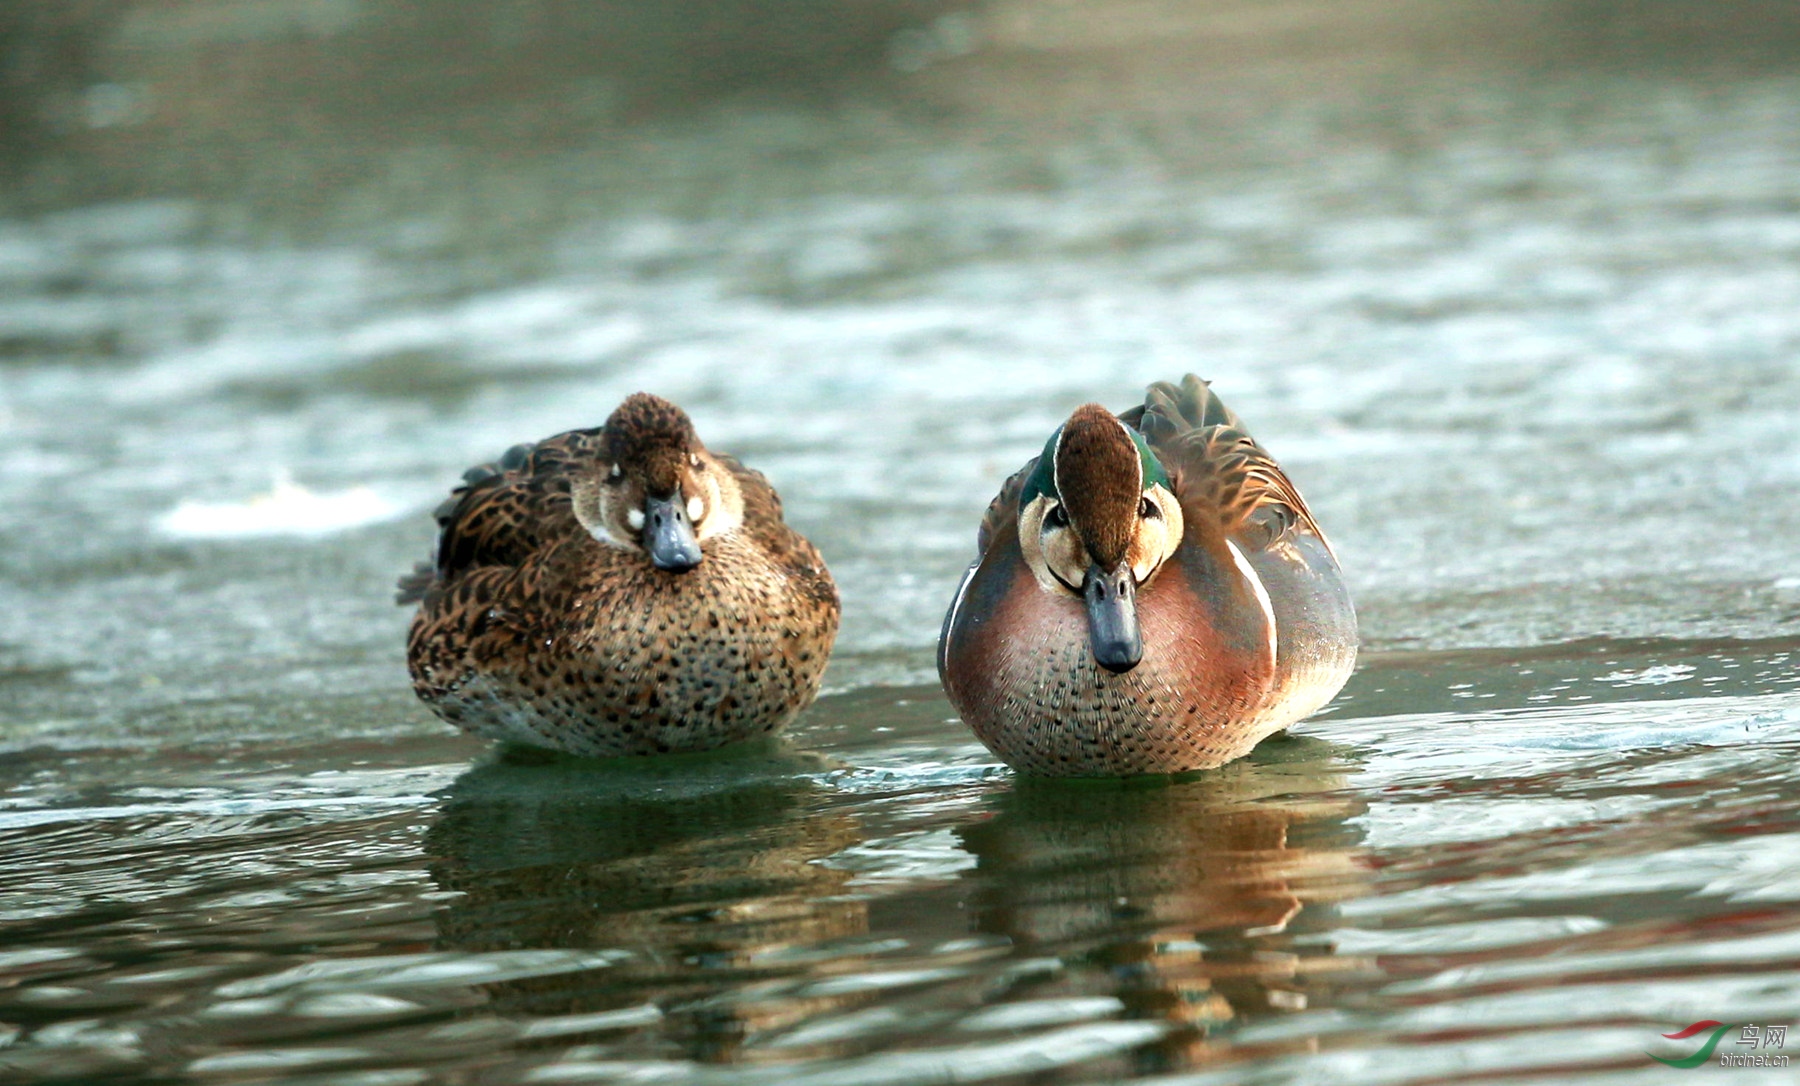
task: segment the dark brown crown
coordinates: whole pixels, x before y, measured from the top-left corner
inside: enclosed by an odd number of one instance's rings
[[[1080,536],[1091,558],[1105,570],[1116,568],[1125,559],[1135,532],[1142,487],[1142,467],[1139,451],[1117,418],[1098,403],[1079,406],[1063,427],[1055,458],[1055,482],[1070,522]]]
[[[682,466],[690,455],[702,448],[690,419],[677,405],[654,395],[640,392],[627,397],[606,421],[604,428],[606,457],[625,471],[642,470],[646,487],[653,496],[665,497],[673,493],[679,484]]]

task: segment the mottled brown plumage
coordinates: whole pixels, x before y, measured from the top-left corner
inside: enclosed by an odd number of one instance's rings
[[[1104,422],[1090,406],[1079,409],[1046,448],[1051,470],[1040,456],[1007,481],[986,512],[978,534],[978,554],[946,616],[939,649],[940,673],[950,698],[982,741],[1016,769],[1038,775],[1119,776],[1210,768],[1244,755],[1261,739],[1318,709],[1341,687],[1355,661],[1356,618],[1331,549],[1293,484],[1204,383],[1189,375],[1181,384],[1153,384],[1143,404]],[[1139,487],[1131,513],[1115,492],[1124,485]],[[1140,655],[1120,654],[1115,646],[1133,638]],[[1116,560],[1121,533],[1129,541],[1123,564]],[[1128,464],[1122,450],[1136,447],[1139,459]],[[1108,592],[1093,590],[1104,572]]]
[[[602,437],[606,457],[613,463],[637,463],[642,465],[646,489],[650,494],[666,497],[678,486],[683,462],[702,446],[689,418],[679,408],[665,400],[645,393],[637,393],[630,396],[616,409],[603,428]]]
[[[702,750],[776,731],[813,700],[838,627],[839,607],[836,589],[815,547],[784,523],[779,499],[762,475],[702,446],[685,414],[669,402],[639,393],[627,399],[602,428],[563,433],[532,446],[517,446],[499,462],[471,470],[437,515],[441,531],[436,561],[400,580],[400,603],[418,602],[407,653],[416,692],[443,718],[474,734],[591,756]],[[698,555],[698,564],[658,567],[650,543],[658,508],[673,516]]]

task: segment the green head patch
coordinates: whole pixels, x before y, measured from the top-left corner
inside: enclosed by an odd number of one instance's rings
[[[1040,495],[1062,500],[1056,485],[1056,456],[1058,447],[1066,427],[1059,427],[1050,437],[1036,461],[1036,466],[1026,481],[1020,495],[1020,507],[1024,508]],[[1173,490],[1168,475],[1142,434],[1128,426],[1121,425],[1136,446],[1141,466],[1142,489],[1147,490],[1155,484]]]
[[[1080,406],[1051,439],[1020,496],[1025,504],[1042,495],[1059,500],[1068,524],[1075,530],[1090,557],[1105,570],[1113,570],[1125,561],[1137,528],[1144,490],[1160,483],[1167,486],[1168,477],[1142,436],[1098,404]]]

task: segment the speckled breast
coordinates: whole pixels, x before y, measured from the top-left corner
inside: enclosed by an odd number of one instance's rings
[[[705,750],[777,731],[814,699],[838,625],[837,597],[821,567],[816,583],[773,561],[747,542],[728,537],[709,543],[706,562],[679,575],[654,569],[640,556],[581,540],[547,557],[541,568],[523,568],[481,625],[460,638],[424,609],[417,622],[441,625],[427,636],[442,648],[460,641],[456,652],[413,653],[414,684],[442,717],[466,730],[486,737],[594,756]]]
[[[1270,661],[1201,642],[1174,608],[1148,590],[1138,600],[1144,650],[1140,664],[1119,675],[1098,666],[1088,645],[1086,617],[1079,600],[1043,591],[1033,582],[1007,594],[1003,607],[976,619],[972,614],[951,623],[946,650],[947,669],[972,678],[946,682],[965,721],[995,754],[1022,773],[1051,776],[1116,776],[1178,772],[1215,766],[1242,755],[1275,728],[1258,728],[1259,707],[1270,687]]]

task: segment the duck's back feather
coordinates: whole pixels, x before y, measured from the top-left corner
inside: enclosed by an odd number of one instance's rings
[[[1265,549],[1292,538],[1296,532],[1306,532],[1323,537],[1302,496],[1274,459],[1253,439],[1236,415],[1214,394],[1207,383],[1190,374],[1178,385],[1163,381],[1149,387],[1144,404],[1121,414],[1121,420],[1142,432],[1170,474],[1186,511],[1216,516],[1226,535],[1246,551]]]
[[[489,566],[515,567],[549,541],[581,530],[571,507],[570,482],[575,471],[596,464],[604,432],[596,428],[564,432],[534,444],[515,445],[498,460],[471,468],[463,474],[464,481],[434,513],[440,532],[434,561],[420,564],[399,580],[396,602],[402,605],[417,602],[472,569]]]
[[[1021,493],[1026,482],[1035,472],[1040,458],[1034,457],[1003,483],[1001,489],[988,506],[978,530],[977,547],[977,556],[985,554],[991,543],[1002,530],[1013,526],[1017,520]]]

